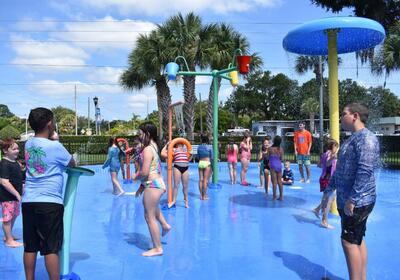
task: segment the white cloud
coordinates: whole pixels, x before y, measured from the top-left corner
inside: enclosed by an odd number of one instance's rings
[[[59,24],[56,20],[52,19],[53,18],[44,17],[39,21],[29,18],[21,18],[19,22],[18,21],[15,25],[16,30],[39,31],[46,31],[53,30],[57,28]]]
[[[55,71],[76,70],[76,68],[66,66],[68,65],[86,65],[85,60],[89,58],[89,56],[85,51],[81,49],[66,43],[55,43],[50,41],[44,42],[30,38],[30,37],[12,35],[11,38],[11,45],[17,56],[12,61],[12,63],[23,64],[67,65],[64,67],[34,67],[28,66],[30,71],[38,70]],[[28,41],[31,43],[21,43],[18,41]]]
[[[105,9],[116,8],[120,13],[125,15],[132,14],[139,14],[144,13],[148,15],[167,15],[176,12],[190,12],[188,11],[198,12],[210,10],[218,14],[226,14],[232,12],[241,12],[251,10],[260,7],[272,7],[280,4],[282,0],[194,0],[190,1],[184,0],[177,0],[168,2],[157,0],[149,0],[145,1],[139,0],[83,0],[84,3],[92,7],[100,9]]]
[[[80,81],[75,81],[61,82],[53,80],[42,80],[30,86],[31,90],[37,94],[43,95],[52,98],[63,98],[67,95],[71,95],[74,94],[74,90],[75,84],[77,87],[77,92],[80,94],[116,94],[125,92],[119,85],[99,84],[84,83]]]
[[[74,22],[66,23],[64,26],[66,32],[54,33],[54,38],[71,41],[74,41],[74,45],[93,50],[124,49],[131,50],[134,46],[137,38],[141,34],[147,33],[157,27],[153,23],[144,21],[134,20],[117,20],[109,16],[90,22]],[[72,32],[74,31],[85,31],[83,32]]]
[[[105,83],[118,83],[121,75],[123,71],[123,69],[114,68],[110,67],[103,67],[105,68],[94,69],[96,70],[90,72],[87,76],[87,80]]]
[[[225,102],[230,96],[235,89],[235,88],[229,85],[225,85],[221,87],[219,94],[219,100],[223,102]]]

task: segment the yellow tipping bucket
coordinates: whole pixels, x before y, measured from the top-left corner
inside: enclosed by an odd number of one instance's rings
[[[239,84],[238,81],[238,71],[230,71],[232,72],[228,72],[230,73],[228,74],[231,79],[231,81],[230,81],[232,86],[237,86]]]

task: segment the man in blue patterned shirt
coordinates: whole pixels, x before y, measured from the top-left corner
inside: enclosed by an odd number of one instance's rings
[[[366,279],[367,249],[364,239],[367,219],[374,206],[376,198],[376,186],[374,172],[379,161],[379,144],[375,135],[364,126],[368,118],[368,109],[364,106],[358,103],[351,103],[344,108],[341,117],[341,125],[344,130],[349,130],[353,132],[352,136],[344,142],[340,148],[335,172],[330,181],[325,193],[332,194],[337,189],[337,200],[338,210],[341,217],[341,222],[342,230],[341,235],[342,245],[346,258],[350,279]]]

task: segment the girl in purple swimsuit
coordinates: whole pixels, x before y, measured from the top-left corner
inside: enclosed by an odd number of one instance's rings
[[[269,164],[271,176],[273,191],[273,199],[275,200],[277,197],[276,193],[276,189],[277,183],[279,186],[279,196],[278,200],[282,201],[283,199],[283,186],[281,178],[282,170],[282,160],[284,152],[282,148],[280,147],[281,143],[281,137],[277,135],[276,135],[273,140],[273,145],[268,149],[269,157]]]

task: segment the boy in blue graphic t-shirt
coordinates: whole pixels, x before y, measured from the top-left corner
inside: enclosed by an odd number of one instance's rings
[[[62,194],[63,190],[63,173],[66,167],[71,167],[75,166],[75,162],[71,155],[58,140],[58,136],[55,130],[55,124],[53,112],[48,109],[39,107],[31,110],[28,120],[30,125],[35,132],[35,137],[27,141],[25,145],[26,177],[26,181],[22,201],[24,252],[24,266],[26,279],[34,279],[37,252],[44,256],[46,269],[51,280],[60,278],[58,251],[60,251],[63,241],[63,211],[64,211]]]

